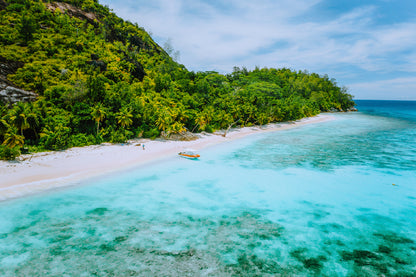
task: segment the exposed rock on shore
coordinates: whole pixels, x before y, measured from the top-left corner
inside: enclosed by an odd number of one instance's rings
[[[188,131],[183,132],[179,133],[169,134],[164,131],[162,131],[160,137],[164,139],[170,140],[181,141],[192,141],[197,139],[200,137],[196,134],[192,133]]]
[[[351,108],[348,108],[345,110],[334,108],[332,108],[328,111],[331,112],[353,112],[358,111],[358,109],[354,107],[349,107]]]

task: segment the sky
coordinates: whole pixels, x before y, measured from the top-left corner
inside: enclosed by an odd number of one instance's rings
[[[358,99],[416,100],[416,0],[226,0],[100,0],[101,4],[106,5],[119,16],[144,28],[160,46],[164,46],[168,40],[175,51],[179,51],[179,62],[191,71],[217,71],[221,73],[231,73],[234,66],[245,67],[250,70],[256,67],[289,68],[293,70],[305,70],[336,79],[338,85],[348,87],[348,92]]]

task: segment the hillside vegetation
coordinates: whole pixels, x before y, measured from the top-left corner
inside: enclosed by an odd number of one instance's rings
[[[12,159],[24,151],[61,150],[69,147],[111,142],[122,142],[135,137],[156,138],[162,133],[166,136],[187,130],[194,132],[210,132],[230,126],[246,126],[299,119],[333,109],[345,111],[354,105],[351,95],[326,76],[288,69],[258,68],[252,71],[236,67],[232,73],[224,75],[216,72],[192,72],[176,62],[139,26],[118,17],[107,7],[100,5],[96,0],[69,0],[61,2],[26,0],[0,0],[0,63],[5,66],[14,65],[14,70],[10,71],[3,82],[39,95],[34,102],[0,103],[0,158]]]

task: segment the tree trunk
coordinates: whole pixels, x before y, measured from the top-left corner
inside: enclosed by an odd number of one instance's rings
[[[223,135],[221,136],[226,137],[227,132],[229,131],[231,127],[237,123],[240,119],[238,119],[238,120],[229,125],[227,129],[225,130]]]
[[[197,123],[192,130],[191,133],[193,133],[195,129],[199,124],[200,123]]]

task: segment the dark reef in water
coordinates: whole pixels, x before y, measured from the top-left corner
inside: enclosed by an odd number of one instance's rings
[[[323,262],[327,261],[327,257],[323,255],[320,255],[316,257],[312,257],[307,255],[308,249],[306,248],[298,248],[290,252],[290,255],[303,264],[303,267],[308,270],[310,270],[316,273],[318,273],[322,270],[323,266]]]
[[[415,276],[416,246],[414,241],[405,235],[378,228],[367,234],[353,228],[329,222],[325,223],[327,213],[320,211],[323,207],[309,203],[303,203],[312,209],[303,215],[310,217],[311,228],[322,232],[324,238],[321,245],[317,243],[314,249],[298,243],[294,246],[292,235],[287,228],[264,217],[264,211],[242,212],[233,216],[203,217],[179,215],[180,220],[150,222],[131,211],[119,211],[102,207],[88,209],[81,218],[54,219],[52,223],[45,220],[45,215],[40,211],[33,214],[33,220],[13,229],[8,233],[0,234],[0,238],[5,244],[12,242],[16,245],[12,250],[3,250],[2,256],[15,257],[27,257],[14,266],[0,268],[0,275],[39,276],[46,272],[54,272],[58,275],[78,275],[82,273],[101,276],[191,276],[199,275],[218,276],[330,276],[335,264],[344,268],[347,276]],[[348,232],[355,241],[342,241],[342,234]],[[361,217],[370,224],[379,217]],[[115,223],[121,219],[130,225],[120,226]],[[36,248],[31,247],[30,254],[26,249],[33,243],[39,244]],[[187,243],[181,246],[176,243]],[[83,227],[79,229],[80,221]]]

